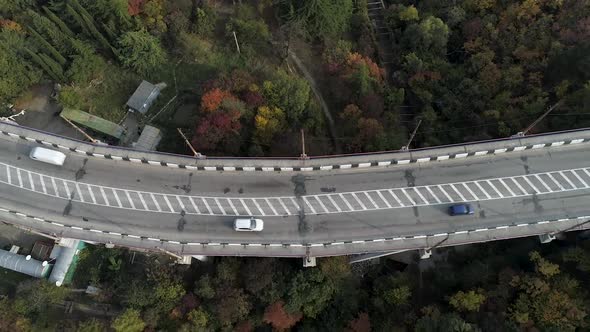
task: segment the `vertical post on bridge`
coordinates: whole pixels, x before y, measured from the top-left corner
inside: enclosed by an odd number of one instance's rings
[[[413,140],[416,133],[421,124],[422,120],[420,119],[417,125],[411,135],[408,141],[407,145],[401,147],[402,152],[403,151],[405,151],[409,150],[410,145]]]
[[[180,128],[177,128],[177,130],[193,153],[195,157],[201,157],[201,154],[197,152],[190,142],[186,137]]]
[[[556,108],[561,105],[562,101],[561,100],[559,101],[553,105],[545,112],[538,118],[526,128],[522,131],[521,131],[516,134],[512,136],[514,137],[523,137],[535,126],[542,120],[551,112]]]
[[[301,156],[300,154],[300,159],[309,159],[309,158],[306,153],[305,148],[305,142],[304,131],[302,128],[300,131],[301,135],[302,151]]]

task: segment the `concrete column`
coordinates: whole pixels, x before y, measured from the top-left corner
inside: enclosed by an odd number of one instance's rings
[[[548,243],[557,238],[552,234],[541,234],[543,235],[539,235],[540,242],[544,244]]]
[[[310,257],[308,256],[303,258],[303,267],[315,267],[316,265],[316,258],[314,257]]]
[[[419,253],[420,259],[429,259],[431,257],[432,253],[431,249],[419,249]]]
[[[177,264],[186,265],[190,265],[192,260],[192,256],[186,255],[184,255],[177,259]]]

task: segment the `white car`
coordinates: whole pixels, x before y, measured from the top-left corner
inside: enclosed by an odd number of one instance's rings
[[[252,217],[253,218],[236,218],[234,221],[234,230],[237,231],[262,231],[263,229],[264,224],[262,220],[260,219],[256,219]]]
[[[31,159],[59,166],[61,166],[65,163],[66,156],[64,153],[57,151],[41,147],[34,147],[30,152],[29,156]]]

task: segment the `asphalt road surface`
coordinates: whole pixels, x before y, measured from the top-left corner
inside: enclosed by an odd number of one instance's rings
[[[80,228],[189,242],[284,243],[321,243],[409,235],[432,234],[484,227],[492,227],[551,219],[590,215],[588,200],[590,184],[590,153],[587,144],[524,151],[465,159],[367,169],[356,169],[310,172],[204,172],[153,166],[91,157],[70,153],[63,167],[45,164],[28,158],[29,151],[36,143],[3,136],[0,140],[0,207],[53,220]],[[258,216],[266,222],[263,232],[235,232],[232,227],[235,216]],[[475,215],[450,217],[447,212],[448,205],[469,201],[475,208]]]

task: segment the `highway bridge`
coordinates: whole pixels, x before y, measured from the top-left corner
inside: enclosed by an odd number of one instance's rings
[[[585,229],[590,219],[590,130],[575,130],[549,134],[408,151],[307,159],[195,158],[90,144],[7,123],[0,124],[0,220],[46,234],[134,248],[165,251],[176,255],[308,257],[388,252],[439,247],[536,235],[550,236],[560,232]],[[27,158],[33,146],[46,146],[66,153],[68,157],[63,167],[41,163]],[[263,232],[234,232],[232,225],[235,216],[258,216],[266,221]],[[452,217],[447,214],[448,205],[470,201],[476,210],[474,215]]]

